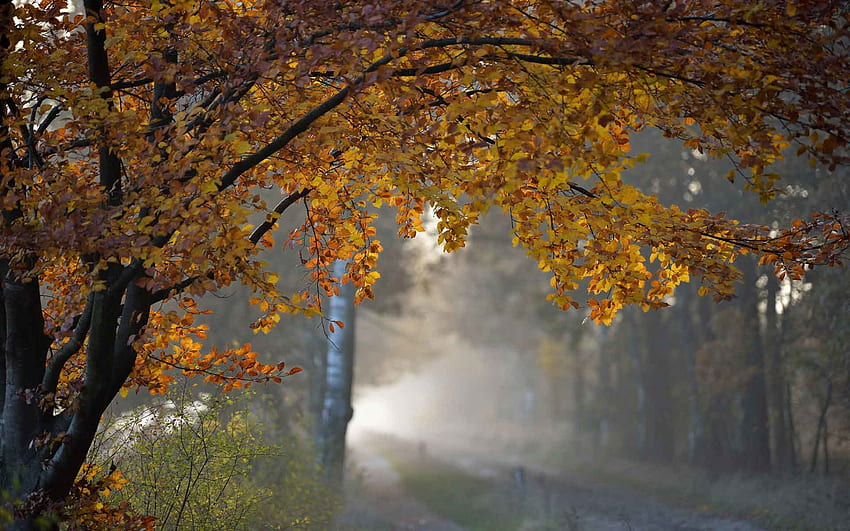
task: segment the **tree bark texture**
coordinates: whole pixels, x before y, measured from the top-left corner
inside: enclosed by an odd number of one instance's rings
[[[344,471],[346,434],[348,423],[352,417],[351,395],[353,379],[355,315],[354,302],[355,290],[353,284],[342,284],[338,295],[329,298],[328,318],[330,322],[328,337],[327,356],[325,366],[325,388],[318,443],[320,464],[324,467],[326,478],[333,483],[341,483]],[[334,277],[341,278],[345,274],[346,261],[336,261],[334,268]],[[337,326],[336,321],[344,322],[344,327]]]
[[[77,317],[70,339],[51,348],[51,339],[45,334],[39,281],[32,272],[38,259],[33,255],[30,262],[13,267],[7,263],[0,264],[0,337],[2,388],[2,420],[0,424],[0,490],[20,503],[12,529],[32,529],[40,516],[48,516],[66,497],[85,459],[104,410],[118,392],[135,364],[136,356],[131,339],[141,334],[147,324],[152,295],[135,283],[144,276],[140,262],[123,265],[114,263],[97,273],[102,289],[91,294],[81,315]],[[93,16],[86,26],[89,75],[92,83],[101,88],[102,97],[111,105],[110,74],[105,45],[102,12],[101,0],[85,0],[85,10]],[[103,138],[98,138],[99,182],[105,192],[105,209],[121,202],[121,167],[119,159]],[[61,372],[70,358],[82,350],[85,344],[86,366],[83,385],[64,409],[53,407]],[[17,216],[12,208],[3,212],[3,223],[12,223]],[[90,256],[84,258],[87,265],[92,268],[100,257]],[[8,144],[8,135],[0,130],[0,142]],[[5,1],[1,16],[8,19]],[[0,112],[5,113],[8,107],[3,103]],[[3,164],[16,164],[6,159]]]

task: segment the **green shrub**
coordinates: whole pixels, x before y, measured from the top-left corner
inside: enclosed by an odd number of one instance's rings
[[[128,502],[138,512],[155,517],[157,529],[260,529],[327,528],[339,503],[336,498],[321,482],[310,449],[293,438],[271,442],[264,436],[263,427],[249,411],[246,395],[214,398],[207,394],[196,398],[184,394],[170,397],[154,406],[142,407],[116,418],[103,433],[96,459],[113,463],[128,481],[122,489],[111,494],[112,503]]]

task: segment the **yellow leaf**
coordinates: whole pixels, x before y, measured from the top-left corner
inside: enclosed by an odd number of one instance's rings
[[[243,154],[247,152],[251,149],[251,144],[246,140],[242,139],[236,141],[231,144],[233,149],[235,153],[239,155]]]

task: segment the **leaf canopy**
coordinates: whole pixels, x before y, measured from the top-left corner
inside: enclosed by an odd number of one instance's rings
[[[447,252],[463,247],[469,230],[491,207],[510,213],[516,243],[552,277],[552,302],[562,307],[579,306],[570,294],[586,280],[592,319],[606,323],[627,303],[657,309],[680,283],[700,279],[701,293],[730,298],[738,273],[732,264],[738,254],[754,252],[786,274],[800,276],[805,265],[837,262],[848,241],[845,213],[821,213],[777,232],[700,210],[683,210],[623,182],[619,174],[647,156],[630,150],[630,135],[652,126],[699,152],[735,161],[731,176],[768,201],[782,190],[770,166],[792,150],[832,169],[848,162],[848,13],[842,2],[711,0],[687,2],[554,1],[338,2],[259,0],[85,2],[86,17],[53,0],[7,5],[0,94],[3,107],[0,258],[23,278],[37,279],[49,294],[44,309],[47,335],[58,352],[70,353],[59,366],[69,397],[84,375],[88,345],[62,347],[86,337],[85,317],[99,295],[122,302],[129,285],[143,289],[150,303],[175,299],[180,311],[154,308],[127,340],[138,355],[128,386],[167,387],[169,367],[182,367],[233,387],[254,379],[278,378],[285,367],[260,364],[247,345],[228,352],[202,352],[195,298],[237,282],[254,289],[252,301],[264,315],[253,326],[265,332],[287,313],[318,314],[322,295],[336,293],[339,282],[354,282],[360,299],[370,296],[381,246],[373,226],[377,206],[394,206],[401,237],[415,237],[426,209],[434,209],[440,241]],[[318,290],[286,292],[260,252],[271,247],[298,248]],[[298,202],[305,213],[299,227],[287,234],[274,233],[280,215]],[[344,279],[333,278],[329,269],[337,258],[350,261]],[[279,202],[268,203],[270,188],[282,194]]]

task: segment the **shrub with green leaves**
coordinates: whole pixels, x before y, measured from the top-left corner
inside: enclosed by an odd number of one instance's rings
[[[106,463],[114,463],[129,481],[124,488],[111,495],[116,502],[128,501],[136,511],[155,517],[157,529],[258,529],[327,528],[339,501],[320,481],[310,449],[294,438],[272,442],[264,436],[262,424],[249,412],[246,396],[213,397],[205,394],[194,397],[184,395],[170,396],[155,405],[141,407],[114,420],[102,434],[96,458]]]

